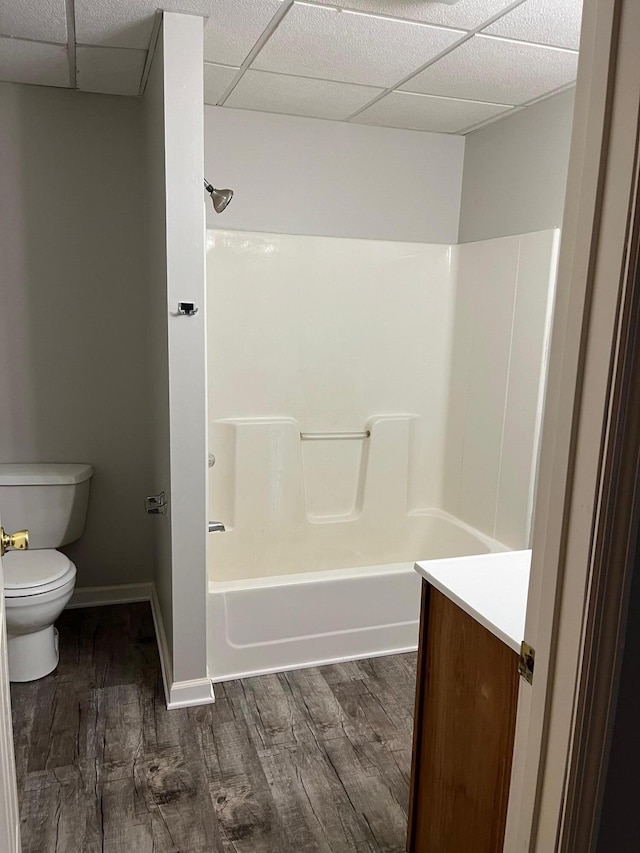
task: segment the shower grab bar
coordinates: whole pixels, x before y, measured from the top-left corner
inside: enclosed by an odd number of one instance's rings
[[[369,438],[371,434],[370,430],[359,432],[329,432],[307,433],[301,432],[300,435],[301,440],[360,440]]]

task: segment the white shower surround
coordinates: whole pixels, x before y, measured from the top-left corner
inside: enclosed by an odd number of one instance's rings
[[[412,649],[416,647],[419,594],[412,568],[414,561],[471,555],[528,546],[559,231],[555,230],[455,246],[236,232],[208,232],[209,446],[217,461],[210,473],[210,515],[226,523],[228,532],[209,537],[209,670],[212,681]],[[368,439],[301,441],[300,432],[371,432]]]

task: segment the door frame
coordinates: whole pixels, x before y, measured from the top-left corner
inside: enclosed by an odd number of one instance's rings
[[[20,823],[13,734],[10,689],[8,667],[8,658],[5,603],[2,561],[0,554],[0,849],[9,853],[21,853]]]
[[[621,454],[638,452],[628,431],[630,411],[626,406],[632,386],[634,288],[637,239],[638,132],[640,113],[640,4],[635,0],[585,0],[574,123],[542,439],[539,482],[534,516],[532,570],[524,638],[537,649],[533,686],[521,684],[505,852],[561,850],[589,851],[597,830],[597,809],[619,653],[617,636],[624,628],[624,601],[628,591],[629,548],[619,547],[628,541],[637,511]],[[597,732],[599,746],[587,756],[585,739]],[[590,807],[589,830],[583,822]]]

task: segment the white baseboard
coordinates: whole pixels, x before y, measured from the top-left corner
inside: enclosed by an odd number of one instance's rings
[[[169,710],[212,703],[215,701],[212,682],[208,677],[204,678],[179,682],[173,680],[173,669],[159,602],[155,586],[152,585],[150,600],[159,653],[166,703]]]
[[[167,707],[169,707],[170,695],[170,688],[173,676],[171,658],[164,628],[159,601],[155,585],[152,585],[152,588],[150,601],[159,654],[163,684]]]
[[[151,582],[142,583],[108,586],[75,588],[71,601],[66,607],[73,608],[103,606],[144,601],[151,601],[153,585]]]
[[[209,677],[200,679],[177,682],[173,682],[171,686],[169,699],[167,701],[167,706],[169,710],[181,708],[197,706],[214,703],[215,699],[213,685]]]

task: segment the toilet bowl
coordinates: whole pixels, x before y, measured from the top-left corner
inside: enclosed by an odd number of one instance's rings
[[[58,636],[54,624],[72,597],[76,578],[76,568],[72,561],[56,548],[77,540],[84,530],[89,494],[89,483],[94,471],[89,464],[0,463],[0,519],[7,530],[29,529],[29,550],[9,551],[2,558],[8,650],[9,680],[15,683],[39,679],[53,671],[59,661]]]
[[[5,602],[8,648],[8,662],[11,682],[23,682],[39,679],[53,671],[57,666],[59,658],[57,633],[54,624],[73,595],[76,576],[76,567],[62,552],[51,549],[44,549],[30,552],[8,552],[3,559]]]

